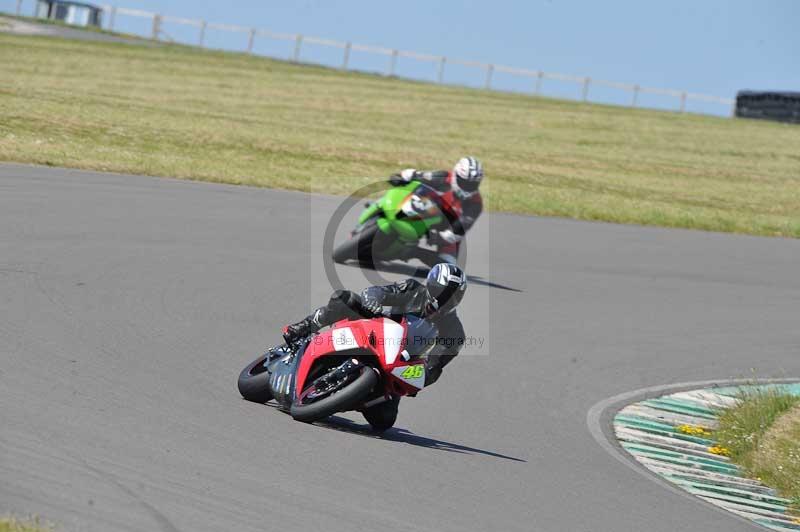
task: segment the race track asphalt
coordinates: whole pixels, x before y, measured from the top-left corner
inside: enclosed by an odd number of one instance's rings
[[[343,415],[329,425],[304,425],[268,406],[242,401],[235,387],[238,371],[268,345],[277,343],[279,327],[324,302],[331,289],[322,272],[320,234],[342,198],[174,180],[0,164],[0,513],[35,514],[56,522],[66,531],[246,531],[285,530],[664,532],[689,529],[731,532],[753,530],[753,526],[672,492],[619,463],[594,440],[586,424],[587,410],[603,399],[638,388],[689,381],[757,376],[783,377],[800,375],[800,241],[505,215],[486,215],[470,236],[468,272],[474,277],[461,312],[469,334],[487,343],[467,348],[435,386],[403,401],[396,429],[381,438],[370,435],[359,415]],[[345,285],[359,289],[368,282],[357,268],[339,267]]]

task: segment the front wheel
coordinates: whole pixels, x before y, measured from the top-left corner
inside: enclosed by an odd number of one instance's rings
[[[391,244],[391,237],[383,233],[378,227],[377,220],[373,218],[368,221],[347,240],[334,249],[333,254],[333,261],[339,263],[344,263],[351,260],[359,262],[363,264],[374,265],[375,259],[382,258],[382,254],[387,247]]]
[[[308,404],[293,404],[290,409],[290,414],[295,420],[309,423],[321,420],[339,412],[350,410],[359,405],[371,392],[379,380],[377,373],[371,367],[365,367],[360,375],[348,385],[326,397]]]

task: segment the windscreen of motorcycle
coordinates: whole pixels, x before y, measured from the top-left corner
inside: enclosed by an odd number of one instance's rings
[[[440,215],[440,210],[437,204],[430,198],[420,194],[414,193],[408,197],[401,207],[401,210],[405,217],[411,219],[422,219],[431,218]]]
[[[407,339],[405,349],[410,357],[421,357],[427,355],[434,349],[437,343],[438,331],[437,327],[429,321],[413,315],[407,315]]]

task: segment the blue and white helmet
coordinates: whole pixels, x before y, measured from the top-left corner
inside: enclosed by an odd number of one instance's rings
[[[456,179],[454,184],[456,193],[463,198],[471,196],[477,191],[484,176],[483,167],[480,161],[476,157],[462,157],[455,165],[453,172]]]
[[[458,266],[446,263],[438,263],[428,273],[426,281],[426,288],[431,297],[431,301],[428,310],[429,314],[445,314],[453,310],[462,300],[467,287],[467,276]]]

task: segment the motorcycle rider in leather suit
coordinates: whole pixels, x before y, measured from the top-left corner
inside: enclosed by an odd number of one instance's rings
[[[359,294],[346,290],[338,290],[333,293],[327,304],[317,309],[301,321],[284,327],[283,334],[287,344],[291,344],[343,319],[360,319],[386,315],[412,314],[427,320],[437,327],[437,349],[427,356],[425,386],[435,383],[441,375],[443,369],[459,353],[465,342],[465,331],[455,309],[466,291],[467,275],[457,266],[442,262],[431,269],[424,284],[412,278],[388,285],[367,287]],[[386,306],[389,310],[384,312]]]
[[[446,226],[429,230],[428,242],[436,248],[437,257],[434,261],[456,264],[460,245],[466,233],[475,224],[483,209],[483,203],[479,188],[484,176],[483,167],[480,161],[473,157],[463,157],[456,164],[452,170],[422,171],[414,169],[405,169],[389,178],[390,183],[396,186],[404,185],[412,181],[417,181],[426,185],[436,193],[439,199],[443,213],[447,219]],[[426,262],[426,255],[420,254],[419,258]]]

